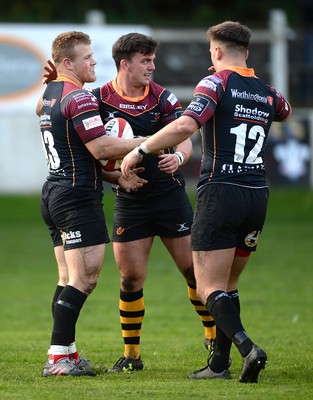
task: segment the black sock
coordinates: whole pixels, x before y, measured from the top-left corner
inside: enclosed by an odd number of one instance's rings
[[[245,332],[240,318],[239,311],[237,307],[231,299],[226,292],[220,290],[212,293],[207,299],[206,306],[209,312],[213,317],[217,325],[224,333],[236,346],[243,357],[244,357],[251,351],[253,343],[248,337]]]
[[[237,308],[239,312],[240,315],[240,302],[238,290],[234,290],[232,291],[227,292],[228,295],[231,299]]]
[[[214,372],[219,373],[223,372],[225,370],[229,367],[229,355],[221,354],[220,354],[215,351],[211,361],[209,365],[211,370]]]
[[[215,351],[212,358],[210,363],[210,367],[213,371],[218,373],[223,371],[228,368],[229,364],[229,360],[232,342],[217,325],[216,330]],[[240,306],[238,290],[227,292],[228,295],[231,299],[240,313]]]
[[[210,367],[213,371],[218,373],[223,371],[229,367],[229,361],[230,353],[232,342],[218,326],[216,326],[216,331],[215,350],[212,358],[209,363]]]
[[[52,315],[54,318],[54,311],[55,305],[59,297],[59,296],[63,290],[64,288],[63,286],[57,285],[53,296],[52,305]]]
[[[206,306],[209,312],[213,317],[216,323],[219,327],[226,335],[230,340],[237,332],[245,330],[242,326],[239,313],[237,308],[232,301],[226,292],[220,290],[212,293],[207,299]]]
[[[87,297],[84,293],[71,286],[67,285],[63,290],[59,297],[55,306],[54,315],[54,324],[51,339],[51,345],[61,345],[68,346],[75,341],[75,331],[76,323],[81,309]]]
[[[245,331],[240,331],[235,334],[232,339],[233,343],[235,344],[238,349],[240,353],[243,357],[247,356],[252,349],[253,345],[253,343],[249,337],[247,336]]]

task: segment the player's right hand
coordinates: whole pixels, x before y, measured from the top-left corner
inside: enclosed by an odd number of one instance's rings
[[[134,191],[138,191],[144,184],[148,183],[148,181],[136,175],[144,171],[144,167],[139,167],[132,170],[132,174],[127,178],[126,177],[122,175],[118,178],[118,182],[119,186],[127,192]]]
[[[52,61],[48,60],[46,65],[42,68],[47,72],[43,74],[43,79],[42,83],[44,84],[48,84],[51,81],[56,79],[57,77],[57,71]]]

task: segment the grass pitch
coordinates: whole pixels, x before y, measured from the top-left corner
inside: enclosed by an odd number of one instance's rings
[[[313,192],[304,190],[296,191],[282,191],[272,190],[267,220],[258,247],[242,277],[239,289],[242,303],[242,318],[249,335],[268,352],[268,366],[260,374],[258,385],[240,384],[238,378],[241,368],[241,360],[237,351],[233,350],[231,371],[233,379],[229,381],[212,380],[192,381],[186,378],[187,374],[205,365],[207,355],[203,345],[203,328],[188,299],[186,285],[160,241],[156,238],[150,261],[147,281],[144,289],[146,312],[142,330],[141,349],[145,367],[142,372],[115,374],[102,373],[94,377],[40,377],[49,343],[52,324],[51,299],[57,280],[57,273],[50,238],[39,212],[39,196],[0,196],[0,399],[52,399],[165,399],[195,400],[204,399],[254,399],[313,399],[313,393],[313,289]],[[111,367],[122,354],[123,347],[120,329],[118,308],[119,290],[119,276],[113,257],[111,244],[109,244],[98,286],[84,305],[77,327],[77,345],[83,355],[97,365]],[[108,190],[103,201],[109,227],[112,221],[113,197]]]

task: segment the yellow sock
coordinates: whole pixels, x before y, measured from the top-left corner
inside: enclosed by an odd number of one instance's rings
[[[123,338],[124,342],[124,357],[130,357],[137,360],[140,356],[140,345],[141,327],[144,316],[145,309],[144,308],[144,304],[143,289],[137,292],[128,292],[120,291],[120,299],[119,303],[120,313],[120,320],[122,331]]]
[[[188,292],[189,298],[203,325],[204,326],[205,336],[206,339],[211,340],[216,338],[216,327],[215,322],[212,317],[207,310],[198,297],[196,293],[196,289],[192,288],[188,285]]]

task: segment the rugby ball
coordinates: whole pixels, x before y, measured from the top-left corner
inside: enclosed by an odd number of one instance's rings
[[[131,126],[125,119],[118,117],[119,118],[114,118],[110,120],[104,125],[105,131],[108,136],[120,138],[125,139],[129,139],[133,138],[133,132]],[[108,171],[113,171],[119,169],[122,162],[122,160],[100,160],[101,166],[103,170]]]

